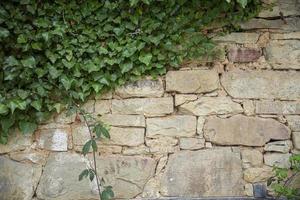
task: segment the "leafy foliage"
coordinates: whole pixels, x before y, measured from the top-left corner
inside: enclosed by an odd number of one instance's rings
[[[300,199],[300,189],[291,187],[291,183],[298,174],[299,176],[300,170],[300,154],[296,154],[292,156],[291,156],[289,160],[291,164],[291,169],[285,168],[274,167],[273,170],[275,172],[275,176],[270,179],[269,178],[268,185],[272,185],[271,186],[278,198],[279,197],[283,196],[290,200],[295,200]]]
[[[254,16],[259,11],[260,0],[254,0],[165,0],[161,1],[147,0],[134,0],[126,1],[106,0],[102,1],[94,0],[85,1],[79,0],[57,0],[53,1],[23,0],[1,0],[0,5],[0,42],[1,46],[0,55],[0,143],[6,143],[9,132],[13,126],[17,126],[25,133],[33,132],[37,124],[47,119],[52,112],[59,112],[72,102],[83,102],[91,95],[109,90],[128,81],[134,81],[145,75],[155,76],[164,74],[169,67],[177,67],[183,60],[195,57],[214,54],[214,46],[206,34],[210,32],[210,25],[227,28],[233,27],[239,22]],[[102,133],[104,137],[106,133]]]

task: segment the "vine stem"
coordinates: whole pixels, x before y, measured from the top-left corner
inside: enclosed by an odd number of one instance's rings
[[[96,152],[93,150],[92,154],[93,154],[94,167],[94,171],[96,179],[99,196],[99,199],[101,200],[101,191],[99,178],[97,170],[96,156]],[[88,130],[91,140],[94,140],[94,137],[93,137],[91,129],[86,118],[85,113],[83,113],[77,105],[76,105],[79,110],[80,114],[83,116],[84,122],[88,129]]]

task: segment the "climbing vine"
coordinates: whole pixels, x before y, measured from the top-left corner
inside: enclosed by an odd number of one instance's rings
[[[217,53],[212,42],[209,38],[210,33],[216,26],[220,31],[235,27],[240,22],[246,20],[256,15],[260,7],[260,0],[132,0],[128,1],[122,0],[57,0],[53,1],[29,0],[1,0],[0,5],[0,105],[0,143],[7,143],[9,132],[17,126],[23,133],[31,133],[36,129],[37,124],[45,120],[54,112],[59,112],[73,102],[82,103],[89,97],[97,93],[102,93],[128,81],[134,81],[145,75],[157,76],[165,74],[168,68],[177,68],[183,60],[205,56],[213,56]]]

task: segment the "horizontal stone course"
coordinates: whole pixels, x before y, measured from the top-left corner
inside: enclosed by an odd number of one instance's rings
[[[300,98],[300,72],[290,71],[292,72],[273,71],[269,71],[239,70],[233,70],[225,73],[222,77],[221,82],[224,88],[229,94],[231,96],[235,98],[267,99],[271,99],[294,100]]]
[[[142,115],[129,115],[111,114],[106,114],[108,115],[103,115],[98,119],[101,121],[102,121],[107,124],[113,126],[137,127],[145,127],[145,117]]]
[[[201,93],[210,92],[216,90],[219,86],[219,80],[217,72],[213,70],[189,70],[187,71],[169,71],[166,76],[166,91],[173,91],[181,93]]]
[[[261,55],[261,51],[259,49],[249,48],[239,48],[233,47],[235,48],[230,48],[228,51],[228,57],[229,61],[234,62],[244,63],[257,61]]]
[[[256,104],[256,113],[259,114],[272,114],[287,115],[291,115],[300,114],[300,102],[296,101],[257,101]],[[290,116],[286,117],[289,118],[289,117]]]

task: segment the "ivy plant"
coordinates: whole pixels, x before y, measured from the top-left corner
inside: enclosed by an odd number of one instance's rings
[[[0,6],[0,143],[6,143],[10,132],[14,127],[18,127],[24,134],[34,132],[38,123],[45,121],[54,112],[59,112],[67,107],[72,102],[80,103],[96,93],[102,93],[128,81],[134,81],[145,75],[157,76],[165,74],[168,68],[177,68],[182,61],[203,56],[212,55],[216,53],[213,42],[208,37],[213,27],[217,27],[221,30],[234,27],[240,22],[255,16],[259,10],[261,4],[259,0],[134,0],[127,1],[107,0],[51,0],[1,0]]]

